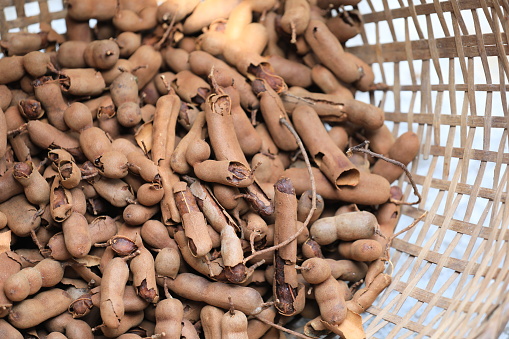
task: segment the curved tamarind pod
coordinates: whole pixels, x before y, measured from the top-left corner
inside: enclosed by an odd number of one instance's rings
[[[125,309],[124,305],[123,296],[129,275],[129,268],[125,260],[120,257],[115,257],[106,266],[102,277],[100,299],[100,305],[101,317],[107,328],[115,329],[119,328],[121,320],[124,316]]]
[[[407,166],[417,155],[420,148],[420,142],[417,134],[409,131],[398,137],[390,149],[388,154],[388,158],[398,161]],[[398,179],[404,171],[401,167],[395,165],[382,160],[383,159],[378,159],[372,169],[372,173],[383,176],[385,178],[391,183]]]
[[[33,82],[34,91],[36,99],[40,101],[45,111],[51,125],[61,131],[67,130],[68,128],[64,120],[64,111],[67,109],[68,105],[64,98],[63,99],[62,91],[58,83],[54,81],[52,77],[48,76],[44,76],[37,79]]]
[[[194,9],[193,12],[185,21],[183,27],[183,32],[187,35],[194,33],[211,24],[214,20],[222,18],[228,18],[233,9],[242,1],[238,0],[208,0],[200,2]]]
[[[0,204],[0,212],[3,212],[7,218],[7,223],[11,231],[16,235],[20,237],[25,237],[30,235],[31,231],[36,229],[40,226],[41,218],[36,208],[27,201],[24,194],[18,194]]]
[[[313,108],[303,105],[298,105],[294,110],[292,114],[292,119],[296,129],[309,151],[311,156],[320,169],[334,185],[335,187],[339,189],[345,186],[355,186],[358,184],[360,175],[358,169],[350,161],[347,157],[333,142]]]

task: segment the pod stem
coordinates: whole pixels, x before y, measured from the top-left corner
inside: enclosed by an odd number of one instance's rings
[[[374,152],[368,149],[369,144],[369,140],[365,140],[360,144],[349,148],[346,153],[349,157],[355,152],[364,153],[373,157],[378,158],[390,163],[403,169],[408,178],[413,189],[414,193],[418,198],[416,202],[407,202],[391,198],[390,202],[400,205],[411,205],[418,204],[422,201],[422,197],[420,194],[412,175],[406,166],[402,163],[393,159],[388,158],[380,154]]]
[[[243,262],[246,263],[253,258],[259,255],[276,250],[287,245],[296,239],[303,231],[308,225],[311,219],[316,208],[316,184],[309,158],[306,151],[302,141],[298,134],[293,127],[285,117],[281,117],[279,121],[293,134],[302,153],[310,178],[311,183],[312,195],[311,207],[306,219],[302,225],[297,232],[290,237],[278,244],[273,246],[253,253],[249,256],[245,258]]]

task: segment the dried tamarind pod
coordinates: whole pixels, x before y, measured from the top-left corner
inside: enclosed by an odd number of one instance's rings
[[[313,239],[321,245],[326,245],[331,243],[338,239],[345,241],[350,241],[359,239],[368,238],[373,235],[378,224],[376,218],[372,213],[365,211],[359,211],[342,214],[332,217],[323,218],[319,219],[312,224],[310,229],[310,233]]]
[[[50,187],[48,183],[39,172],[31,160],[26,162],[18,162],[14,164],[13,176],[24,188],[25,196],[30,203],[43,207],[49,203],[50,191]]]
[[[7,218],[7,223],[11,231],[16,235],[20,237],[27,237],[31,232],[39,227],[41,223],[41,217],[39,211],[32,205],[28,201],[23,194],[18,194],[0,204],[0,212],[3,212]]]
[[[66,292],[58,288],[54,288],[49,290],[38,293],[34,298],[25,300],[13,306],[9,314],[8,321],[15,327],[19,329],[24,329],[36,326],[45,321],[66,311],[72,300],[71,296]]]
[[[129,268],[124,258],[116,257],[109,262],[104,271],[101,284],[100,303],[101,318],[107,328],[116,329],[120,327],[120,323],[124,315],[125,310],[123,298],[124,291],[129,275]]]
[[[4,57],[0,59],[0,72],[2,72],[2,76],[0,80],[0,85],[4,85],[20,80],[25,74],[25,70],[23,66],[23,56],[7,56],[9,57]]]
[[[371,262],[381,257],[383,254],[384,249],[383,249],[381,244],[377,240],[369,239],[361,239],[353,242],[343,242],[338,245],[338,251],[340,255],[344,258],[359,261]]]

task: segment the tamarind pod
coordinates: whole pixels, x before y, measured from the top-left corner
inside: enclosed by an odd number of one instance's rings
[[[0,337],[4,338],[17,339],[23,339],[24,337],[19,331],[5,320],[4,319],[0,319]]]
[[[182,139],[176,147],[171,156],[170,161],[171,168],[176,172],[180,174],[186,174],[191,170],[191,166],[187,163],[186,158],[186,153],[188,149],[190,144],[196,139],[201,137],[202,130],[205,123],[205,114],[203,111],[199,111],[194,121],[192,126],[189,131]]]
[[[251,167],[255,169],[254,173],[255,179],[258,184],[265,183],[274,184],[284,171],[284,165],[279,157],[275,156],[272,154],[264,152],[261,152],[254,155],[251,160]]]
[[[417,134],[409,131],[399,136],[391,147],[388,153],[388,158],[401,162],[406,166],[417,156],[420,148],[420,142]],[[379,159],[372,168],[372,173],[380,175],[387,179],[391,183],[400,177],[404,170],[400,167]]]
[[[313,338],[317,338],[330,333],[332,331],[328,329],[327,328],[320,315],[318,315],[318,316],[308,321],[304,326],[303,333],[308,336]]]
[[[200,317],[202,328],[205,338],[210,339],[222,339],[221,326],[221,319],[224,314],[223,310],[216,307],[209,305],[207,305],[202,308],[200,313]]]
[[[50,191],[50,187],[47,181],[43,177],[31,161],[25,162],[16,162],[13,167],[13,176],[24,188],[25,196],[29,202],[35,205],[44,206],[49,202]]]
[[[124,259],[120,257],[115,257],[106,266],[103,273],[101,285],[100,302],[100,311],[103,322],[106,326],[106,328],[115,329],[119,328],[125,312],[123,297],[126,283],[127,284],[129,273],[129,268]]]
[[[360,79],[362,75],[362,73],[353,61],[343,58],[344,52],[343,48],[340,43],[324,22],[314,19],[309,21],[309,23],[305,31],[305,37],[306,41],[317,57],[324,66],[331,70],[338,79],[347,83],[352,83]]]
[[[207,98],[210,92],[210,85],[201,78],[188,70],[182,70],[175,75],[175,77],[171,83],[171,86],[183,101],[190,103],[202,104]]]
[[[178,273],[181,263],[180,257],[181,255],[179,250],[171,247],[165,247],[159,252],[154,260],[154,264],[155,268],[156,276],[168,277],[174,279]]]
[[[5,111],[10,105],[13,95],[10,89],[5,85],[0,85],[0,110]],[[4,124],[5,126],[5,121]]]
[[[243,312],[236,310],[232,310],[234,311],[229,311],[223,314],[221,321],[221,337],[225,339],[248,339],[248,321],[246,316]]]
[[[385,237],[389,237],[393,234],[399,218],[401,208],[401,204],[397,204],[389,201],[379,206],[379,207],[375,214],[379,223],[381,232]],[[391,199],[400,200],[403,198],[403,193],[401,189],[397,186],[392,186],[390,189]]]
[[[321,64],[317,64],[312,67],[311,72],[311,76],[312,80],[324,93],[336,95],[340,101],[347,99],[354,99],[352,92],[347,88],[340,83],[332,72],[322,65]]]
[[[176,76],[176,74],[172,72],[168,71],[168,72],[159,73],[153,80],[153,82],[157,91],[160,95],[166,95],[170,92],[170,88],[168,85],[172,83]],[[169,54],[166,48],[161,51],[163,58],[165,58],[165,52]],[[182,110],[182,105],[181,108]]]
[[[122,298],[123,298],[125,312],[135,312],[144,310],[149,304],[149,302],[138,295],[137,289],[132,285],[127,285],[124,290]],[[101,286],[98,286],[93,289],[90,292],[90,300],[95,307],[100,307],[101,299]],[[89,298],[88,294],[84,294],[81,298]]]
[[[123,218],[126,224],[131,225],[141,225],[152,217],[157,213],[158,213],[160,209],[159,205],[149,206],[149,207],[139,204],[135,204],[131,203],[124,208],[123,214]]]
[[[271,326],[255,318],[248,320],[248,326],[247,330],[249,339],[257,339],[262,337],[271,327]],[[258,314],[258,318],[261,318],[270,322],[274,322],[274,318],[277,316],[277,311],[274,306],[266,308]]]
[[[374,82],[374,74],[372,69],[370,65],[369,65],[360,58],[353,54],[346,51],[343,55],[343,59],[348,60],[355,64],[357,68],[360,71],[361,75],[360,79],[355,82],[354,83],[355,88],[361,91],[366,91],[373,90],[377,88]]]
[[[340,13],[336,16],[327,18],[326,24],[330,31],[335,35],[339,42],[344,43],[358,34],[359,34],[362,28],[362,23],[359,12],[356,10],[352,10],[348,11],[344,11]]]
[[[117,6],[117,1],[110,0],[102,1],[96,0],[89,2],[83,3],[82,1],[74,0],[70,0],[67,4],[67,8],[68,14],[71,18],[77,21],[87,21],[91,19],[96,19],[100,21],[111,20],[115,14]]]
[[[194,167],[195,175],[200,179],[207,182],[218,183],[229,186],[238,187],[246,187],[252,184],[254,179],[249,168],[242,163],[235,161],[224,160],[220,161],[212,160],[208,160],[195,164]]]
[[[378,224],[375,216],[369,212],[365,211],[359,211],[357,212],[353,212],[341,214],[336,216],[323,218],[319,219],[312,224],[310,229],[310,233],[313,239],[321,245],[326,245],[331,243],[338,239],[345,241],[353,241],[359,239],[366,239],[373,235]]]
[[[275,269],[273,281],[273,291],[276,301],[275,306],[280,314],[288,316],[295,314],[297,312],[294,303],[298,297],[298,289],[297,272],[295,268],[297,253],[297,241],[295,240],[287,245],[276,250],[274,254],[274,265]],[[276,245],[290,237],[297,232],[296,226],[297,214],[297,201],[291,181],[286,178],[282,178],[274,185],[275,189],[274,203],[275,207],[275,221],[274,244]]]
[[[176,121],[178,117],[181,102],[179,97],[174,94],[169,94],[159,98],[156,107],[153,123],[152,161],[159,166],[159,173],[161,177],[163,188],[165,193],[161,202],[161,210],[163,215],[163,219],[165,224],[172,221],[176,222],[180,222],[180,217],[175,202],[173,194],[173,186],[179,179],[173,172],[170,166],[172,153],[175,147],[175,135]]]
[[[178,182],[173,188],[177,207],[182,220],[183,225],[186,237],[188,238],[189,246],[192,252],[197,257],[205,256],[212,248],[212,241],[207,232],[207,225],[203,214],[200,210],[193,195],[185,182]]]
[[[299,198],[297,208],[297,220],[303,223],[306,219],[312,206],[312,193],[309,189],[308,191],[303,192]],[[324,200],[321,195],[317,194],[316,197],[316,207],[311,218],[309,222],[310,224],[317,220],[323,212],[324,208]]]
[[[185,1],[173,0],[162,2],[158,7],[157,14],[157,19],[160,23],[164,22],[168,23],[173,20],[175,23],[179,22],[193,12],[195,8],[200,2],[199,0]]]
[[[356,282],[361,280],[366,276],[368,268],[368,264],[361,262],[356,262],[349,260],[337,260],[326,258],[326,260],[330,267],[331,271],[331,275],[336,279],[352,282]]]
[[[288,91],[288,87],[283,78],[276,74],[270,63],[266,61],[266,58],[252,52],[242,52],[241,50],[237,56],[233,55],[232,57],[237,58],[236,66],[239,71],[240,72],[251,79],[264,79],[271,88],[278,94]],[[267,39],[265,31],[259,32],[253,31],[251,38],[254,39],[257,35],[261,35],[265,40],[258,40],[265,43]],[[261,24],[257,25],[254,23],[247,26],[243,33],[246,34],[247,28],[264,28]],[[265,46],[260,44],[259,46]]]
[[[85,63],[84,53],[89,43],[85,41],[70,40],[61,44],[57,53],[57,60],[60,67],[65,68],[82,68],[86,67],[86,61]]]
[[[269,86],[265,80],[257,79],[252,82],[253,89],[260,99],[260,107],[263,117],[272,139],[279,149],[290,151],[298,148],[295,138],[287,128],[279,123],[279,119],[282,117],[289,120],[279,95]]]
[[[60,161],[58,168],[58,172],[60,177],[60,181],[63,187],[68,189],[72,189],[76,187],[80,183],[81,179],[81,172],[79,168],[74,161]]]
[[[5,295],[12,301],[20,301],[25,299],[30,295],[37,293],[42,287],[52,287],[59,283],[63,279],[64,270],[62,266],[59,262],[52,259],[46,258],[38,263],[33,267],[28,267],[23,269],[17,273],[12,275],[7,279],[5,281],[3,286]]]
[[[373,105],[369,104],[356,100],[346,99],[343,103],[343,110],[346,115],[348,121],[354,124],[369,130],[374,129],[378,129],[383,125],[384,117],[384,111],[380,108]]]
[[[76,20],[70,17],[68,13],[66,13],[65,18],[65,24],[67,29],[65,34],[67,39],[68,40],[64,42],[71,41],[77,41],[86,43],[90,42],[94,39],[92,30],[88,21],[89,20],[83,21]],[[63,44],[60,44],[59,47],[60,48]]]
[[[384,123],[379,129],[371,130],[365,130],[364,135],[369,142],[370,142],[369,146],[372,151],[376,153],[383,154],[381,155],[387,156],[391,148],[395,141],[395,139],[388,127]]]
[[[348,290],[348,286],[345,282],[336,280],[330,275],[329,278],[323,282],[314,286],[315,298],[318,304],[320,310],[320,314],[324,322],[333,325],[339,325],[346,318],[347,310],[346,303],[344,299],[344,291]]]
[[[242,108],[240,101],[240,92],[233,86],[221,87],[221,89],[231,98],[231,113],[233,125],[240,147],[244,154],[248,156],[252,155],[259,151],[261,146],[261,140],[250,120]]]
[[[138,203],[148,207],[153,206],[161,202],[164,194],[164,191],[160,183],[145,183],[139,187],[137,193],[136,192]]]
[[[103,177],[98,180],[95,180],[91,183],[99,195],[111,204],[116,207],[124,207],[128,205],[128,201],[134,200],[134,196],[129,185],[120,179],[112,179]]]
[[[71,314],[65,312],[58,316],[49,320],[45,324],[45,326],[48,331],[57,332],[63,333],[69,339],[93,339],[94,337],[93,333],[91,328],[85,321],[77,319],[73,319]]]
[[[221,232],[221,252],[225,269],[224,269],[226,278],[233,283],[240,283],[246,280],[247,276],[247,269],[243,261],[244,257],[241,243],[233,227],[229,225],[226,225]]]
[[[200,76],[208,76],[213,68],[214,70],[213,76],[219,86],[226,88],[232,85],[240,92],[240,102],[243,108],[249,110],[259,107],[259,103],[251,88],[251,85],[247,82],[246,78],[239,73],[223,61],[203,51],[198,50],[190,53],[189,56],[189,64],[192,72]]]
[[[121,31],[139,32],[153,29],[157,24],[157,6],[146,6],[139,11],[135,11],[127,9],[123,9],[117,10],[113,19],[113,23],[115,27]]]
[[[383,249],[381,244],[377,240],[369,239],[362,239],[352,242],[343,242],[338,245],[338,251],[340,255],[344,258],[350,259],[363,262],[370,262],[375,260],[379,258],[383,255]]]
[[[303,105],[298,105],[294,110],[292,114],[292,119],[296,129],[299,134],[313,159],[320,169],[335,186],[339,190],[341,186],[356,186],[359,181],[359,172],[342,151],[334,145],[325,128],[313,108]]]
[[[50,124],[60,131],[66,131],[68,128],[64,120],[64,111],[67,109],[68,105],[63,97],[60,85],[49,76],[44,76],[34,80],[33,85],[35,97],[38,101],[40,101],[46,113]]]
[[[223,90],[222,93],[213,94],[209,95],[204,105],[205,114],[210,142],[213,150],[218,161],[226,160],[239,162],[248,170],[250,170],[249,165],[243,153],[238,140],[236,136],[231,113],[231,109],[232,101],[228,94],[224,94]]]
[[[304,0],[290,0],[285,2],[284,7],[284,13],[280,20],[281,29],[285,32],[292,35],[292,40],[295,35],[301,35],[306,29],[310,19],[310,5],[308,1]]]
[[[8,321],[15,327],[19,329],[24,329],[36,326],[41,323],[66,311],[72,299],[68,293],[63,290],[56,288],[54,288],[49,290],[38,293],[34,298],[25,300],[13,306],[9,314]],[[43,312],[40,310],[46,310]]]
[[[65,244],[67,249],[72,256],[76,258],[81,258],[88,254],[90,250],[92,245],[88,222],[85,217],[81,214],[76,212],[72,212],[68,218],[63,221],[62,225],[62,229],[64,237]]]
[[[307,66],[297,62],[285,58],[277,55],[272,55],[268,57],[268,61],[274,69],[275,73],[281,76],[288,85],[291,86],[309,87],[313,83],[311,77],[311,69]]]
[[[291,113],[299,106],[306,105],[312,107],[323,121],[336,123],[345,121],[348,117],[344,110],[344,105],[342,101],[338,100],[340,98],[333,96],[320,93],[312,93],[300,87],[293,86],[289,90],[287,94],[286,93],[281,96],[284,106],[287,112]]]
[[[2,75],[0,79],[0,85],[6,84],[20,80],[25,74],[25,70],[23,66],[23,56],[8,56],[0,59],[0,71]]]
[[[168,46],[160,51],[164,62],[168,66],[171,71],[178,73],[182,71],[186,71],[190,70],[189,59],[189,52],[181,48],[175,48]]]
[[[131,56],[135,52],[137,48],[141,46],[141,35],[133,32],[121,32],[116,38],[115,40],[119,48],[119,56],[122,58],[127,58]]]
[[[199,180],[195,180],[189,185],[189,189],[195,198],[197,204],[205,216],[209,223],[214,229],[216,232],[221,233],[226,226],[232,226],[236,232],[240,229],[233,219],[219,203],[211,192],[209,188],[201,183]]]
[[[102,76],[101,72],[97,71],[93,68],[78,68],[74,69],[62,69],[59,74],[60,87],[63,91],[76,96],[98,96],[103,92],[106,86],[104,79]]]
[[[118,109],[123,103],[130,102],[139,102],[138,93],[139,90],[136,78],[133,74],[127,71],[124,71],[114,79],[110,86],[110,90],[111,98],[114,104]]]
[[[190,320],[184,318],[182,321],[182,331],[181,336],[186,338],[193,339],[200,339],[200,337],[196,328]]]
[[[118,232],[118,227],[113,218],[109,216],[97,216],[89,225],[89,231],[91,239],[92,244],[104,242],[114,236]]]
[[[48,32],[42,31],[38,33],[20,32],[15,32],[13,33],[9,32],[4,34],[0,42],[0,46],[3,53],[7,56],[19,55],[23,56],[30,52],[35,51],[46,48],[49,44],[48,37]]]
[[[316,168],[312,168],[316,183],[317,193],[327,200],[340,200],[344,202],[365,205],[375,205],[384,203],[389,199],[390,193],[390,184],[386,179],[379,175],[360,172],[359,183],[355,187],[344,186],[339,190],[335,188],[320,170]],[[309,180],[309,175],[306,168],[289,168],[283,174],[283,176],[290,178],[298,195],[311,188]]]
[[[47,246],[49,248],[50,252],[50,257],[56,260],[64,261],[72,258],[72,256],[68,251],[65,245],[64,237],[62,232],[58,232],[49,239]]]
[[[252,184],[244,188],[241,188],[241,192],[243,193],[243,197],[249,202],[252,208],[263,216],[269,216],[273,215],[274,211],[274,204],[261,187],[255,180]]]
[[[85,281],[90,284],[100,284],[102,280],[98,275],[93,272],[90,268],[80,264],[80,263],[73,262],[74,265],[71,266],[78,276],[82,278]]]
[[[31,76],[35,78],[42,76],[48,73],[49,69],[49,65],[51,64],[51,54],[41,52],[36,50],[30,52],[23,56],[23,64],[26,72]]]
[[[8,299],[4,292],[5,283],[9,278],[11,276],[19,272],[21,268],[21,257],[16,253],[11,251],[7,251],[0,254],[0,318],[7,316],[12,306],[12,302]]]
[[[317,242],[310,238],[309,238],[302,244],[301,249],[301,251],[303,255],[304,258],[313,258],[317,257],[320,258],[324,258],[320,245]]]
[[[308,259],[302,263],[301,267],[303,268],[301,272],[302,276],[306,282],[314,285],[319,284],[327,280],[331,275],[331,269],[329,265],[325,259],[316,257]]]
[[[138,79],[138,88],[141,89],[146,86],[151,79],[157,74],[162,63],[162,57],[160,52],[155,50],[154,46],[148,45],[142,45],[132,54],[128,60],[133,67],[137,68],[133,73]],[[139,67],[141,66],[147,66],[145,67]]]
[[[156,283],[154,259],[151,253],[144,247],[139,248],[140,254],[131,260],[130,265],[130,269],[133,275],[133,285],[136,289],[137,295],[150,303],[157,303],[159,299],[158,290]]]
[[[73,201],[71,192],[62,186],[58,177],[54,177],[50,190],[49,200],[51,214],[53,219],[58,222],[62,222],[68,218],[72,213]]]
[[[182,303],[179,299],[173,298],[168,298],[158,302],[155,309],[155,317],[156,325],[153,331],[157,334],[162,334],[161,338],[170,339],[180,339],[181,337],[183,316],[184,311]]]
[[[260,313],[262,309],[263,300],[258,292],[252,288],[235,285],[231,285],[220,282],[211,282],[200,276],[190,273],[181,273],[173,280],[167,280],[168,287],[180,296],[189,299],[197,301],[201,301],[213,306],[228,309],[230,304],[228,300],[229,295],[235,309],[249,315],[254,315]]]
[[[155,220],[147,220],[142,226],[140,232],[141,237],[145,243],[151,247],[160,249],[169,248],[178,249],[178,247],[174,240],[169,236],[168,231],[162,222]]]
[[[361,289],[357,291],[354,295],[352,300],[347,301],[346,306],[347,304],[348,309],[355,313],[360,314],[364,312],[368,308],[369,308],[378,296],[391,282],[391,276],[387,274],[381,273],[373,280],[369,286]]]
[[[224,281],[228,280],[224,276],[222,259],[221,258],[211,261],[206,257],[195,257],[189,246],[188,240],[185,235],[183,228],[181,226],[177,226],[177,230],[175,231],[174,238],[179,248],[183,258],[185,262],[195,270],[200,273],[206,276],[215,280]]]
[[[125,313],[121,320],[120,320],[118,328],[102,327],[101,330],[106,338],[115,338],[123,334],[129,330],[129,329],[134,327],[138,325],[143,321],[144,315],[144,311],[133,312]]]
[[[365,285],[368,289],[369,288],[371,284],[376,278],[377,277],[385,271],[385,261],[380,258],[370,263],[367,269],[367,271],[365,275]]]
[[[31,141],[37,146],[44,149],[53,148],[62,148],[67,150],[72,154],[72,149],[78,149],[79,145],[79,141],[74,137],[59,130],[52,125],[43,122],[38,120],[32,120],[27,123],[27,130]]]
[[[31,231],[37,229],[41,222],[41,218],[36,208],[28,202],[24,195],[25,194],[19,194],[12,197],[0,204],[0,212],[3,212],[6,216],[9,229],[16,235],[20,237],[25,237],[30,235]]]
[[[233,9],[242,1],[239,0],[209,0],[198,3],[194,9],[184,22],[183,29],[184,34],[187,35],[194,33],[211,24],[214,20],[222,18],[228,18]]]

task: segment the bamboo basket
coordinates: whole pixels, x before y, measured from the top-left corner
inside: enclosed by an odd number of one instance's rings
[[[411,165],[411,171],[423,198],[421,204],[403,207],[398,229],[402,229],[427,210],[427,216],[412,229],[395,239],[392,244],[391,265],[386,271],[392,272],[393,282],[364,316],[367,338],[499,338],[509,319],[509,231],[509,209],[506,203],[507,195],[509,151],[507,130],[509,117],[507,96],[509,71],[509,3],[505,0],[460,0],[382,1],[362,0],[361,7],[365,28],[360,37],[348,43],[348,49],[373,65],[378,80],[388,84],[389,90],[373,92],[356,97],[383,107],[395,137],[408,130],[416,131],[421,141],[421,154]],[[61,0],[0,0],[0,34],[15,29],[37,31],[37,23],[64,20],[65,12]],[[403,177],[396,183],[403,188],[407,200],[416,200],[407,179]],[[40,14],[27,17],[25,13],[30,7]],[[13,13],[16,19],[7,20]]]

